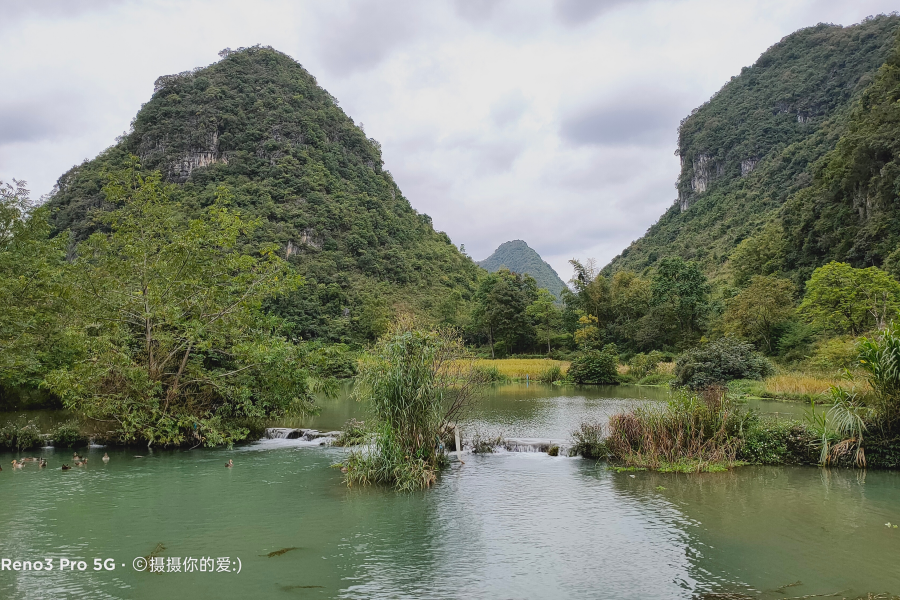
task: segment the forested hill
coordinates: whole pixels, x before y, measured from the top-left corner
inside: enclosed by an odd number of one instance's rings
[[[511,271],[532,276],[536,281],[539,288],[547,289],[559,299],[562,291],[566,285],[551,266],[543,260],[538,253],[521,240],[513,240],[502,244],[487,258],[478,262],[478,265],[490,272],[496,272],[502,267],[506,267]]]
[[[894,233],[880,242],[875,240],[891,219],[866,227],[871,194],[878,194],[883,211],[898,212],[895,176],[881,174],[877,183],[868,179],[892,161],[897,122],[893,102],[897,90],[883,80],[896,77],[896,66],[883,66],[894,50],[900,16],[877,16],[850,27],[821,24],[795,32],[770,48],[681,123],[677,149],[682,165],[675,202],[640,240],[635,241],[605,268],[606,273],[627,269],[640,272],[666,256],[674,255],[700,263],[708,274],[718,278],[734,276],[739,282],[756,273],[782,273],[802,284],[813,268],[827,259],[847,260],[858,266],[880,265],[896,244]],[[849,137],[858,140],[878,128],[882,139],[874,146],[846,141]],[[882,123],[869,127],[859,124],[875,111]],[[837,167],[832,153],[837,146],[843,158]],[[814,188],[828,196],[810,194]]]
[[[297,336],[337,341],[369,340],[380,333],[397,310],[413,310],[451,321],[473,294],[480,268],[458,251],[445,233],[434,231],[429,216],[415,212],[383,165],[379,143],[368,137],[303,67],[288,56],[265,46],[222,51],[222,60],[205,68],[157,79],[153,96],[135,116],[132,131],[96,158],[75,167],[61,177],[50,202],[57,231],[71,229],[79,239],[95,228],[96,211],[108,208],[102,190],[105,172],[123,166],[130,155],[137,155],[144,170],[159,170],[168,181],[178,184],[174,197],[189,213],[213,202],[220,186],[227,188],[233,205],[264,223],[252,242],[273,241],[306,278],[306,285],[296,295],[280,299],[274,310],[291,321]]]

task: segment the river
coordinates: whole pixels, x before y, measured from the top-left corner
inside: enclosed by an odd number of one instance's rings
[[[870,592],[900,594],[900,530],[884,525],[900,521],[900,473],[792,467],[745,467],[718,474],[616,473],[593,461],[534,453],[465,454],[465,465],[454,460],[433,489],[407,495],[380,488],[348,489],[332,467],[347,451],[296,440],[265,440],[231,449],[181,451],[90,448],[89,467],[60,471],[72,452],[48,448],[27,454],[46,456],[51,466],[43,471],[31,462],[19,471],[9,465],[15,454],[0,454],[0,560],[51,560],[52,571],[0,571],[0,597],[7,598],[656,598],[786,598],[839,593],[838,597],[856,598]],[[625,404],[663,400],[666,390],[650,388],[577,388],[513,385],[494,387],[465,426],[508,436],[564,438],[581,418],[599,419]],[[362,417],[361,408],[343,396],[324,403],[321,415],[298,424],[333,430],[351,416]],[[211,558],[218,572],[185,572],[186,559]],[[802,406],[758,402],[760,411],[800,414]],[[134,571],[133,560],[150,556],[164,572]],[[59,560],[85,561],[86,570],[59,570]],[[94,559],[111,559],[114,570],[93,571]],[[105,450],[111,455],[108,465],[99,460]],[[182,570],[168,572],[177,557]]]

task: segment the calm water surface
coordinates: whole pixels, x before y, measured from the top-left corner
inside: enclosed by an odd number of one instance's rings
[[[465,464],[454,462],[431,491],[401,495],[385,489],[347,489],[332,464],[346,451],[292,440],[270,440],[230,450],[158,451],[113,451],[108,465],[100,461],[104,448],[88,450],[89,467],[63,472],[59,467],[72,453],[43,449],[51,467],[43,471],[31,464],[15,472],[8,466],[14,455],[0,453],[0,558],[19,560],[53,559],[54,571],[0,572],[0,598],[697,598],[708,592],[739,593],[762,599],[831,594],[852,598],[870,592],[900,594],[900,531],[884,525],[900,521],[900,473],[747,466],[724,474],[615,473],[592,461],[531,453],[464,456]],[[606,414],[618,403],[654,400],[648,397],[610,398],[611,392],[505,386],[489,398],[471,426],[494,427],[511,436],[565,437],[576,419]],[[161,543],[159,558],[241,558],[241,573],[136,573],[131,561],[152,553]],[[322,429],[337,427],[360,407],[338,400],[316,420]],[[87,560],[87,572],[58,571],[59,558]],[[115,558],[115,571],[92,572],[93,558]],[[223,468],[229,457],[236,463],[233,469]]]
[[[670,393],[667,387],[635,386],[558,386],[518,383],[492,386],[466,420],[464,433],[468,435],[473,432],[501,435],[507,437],[534,437],[560,439],[567,439],[583,420],[605,421],[611,414],[644,403],[666,401]],[[350,399],[350,387],[344,386],[336,399],[324,399],[320,400],[321,412],[317,417],[281,421],[276,425],[312,427],[324,431],[340,429],[349,418],[364,420],[366,416],[365,406]],[[802,418],[807,407],[803,404],[756,399],[748,401],[748,406],[764,414],[775,415],[781,418]]]

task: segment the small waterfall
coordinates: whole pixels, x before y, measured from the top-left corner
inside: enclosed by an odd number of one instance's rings
[[[306,430],[291,428],[266,428],[263,436],[267,439],[298,439],[302,437],[305,431]]]
[[[566,443],[561,440],[530,438],[506,438],[504,446],[507,451],[512,452],[547,452],[553,446],[558,446],[561,450]]]
[[[570,441],[564,440],[558,440],[546,438],[496,438],[497,443],[494,447],[494,452],[537,453],[547,453],[552,446],[559,447],[559,456],[567,456]],[[341,431],[333,431],[323,432],[313,429],[289,428],[265,428],[264,439],[275,440],[275,439],[296,440],[303,442],[317,442],[321,445],[328,445],[332,440],[340,435]],[[474,442],[471,438],[462,441],[463,451],[472,451]]]
[[[327,438],[334,438],[341,434],[339,431],[322,432],[314,429],[286,428],[266,428],[264,434],[264,439],[293,439],[305,441],[312,441]]]
[[[493,452],[538,453],[547,453],[551,447],[555,446],[559,447],[559,456],[567,456],[570,442],[563,440],[558,440],[543,438],[497,438],[498,444],[493,446]],[[474,444],[474,440],[464,440],[462,444],[463,448],[468,451],[473,451]]]

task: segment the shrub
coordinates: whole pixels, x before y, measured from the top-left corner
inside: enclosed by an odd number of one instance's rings
[[[662,373],[656,372],[648,375],[636,382],[640,385],[664,385],[669,383],[673,380],[673,375],[669,373]]]
[[[555,382],[563,380],[565,376],[560,365],[552,365],[543,370],[536,378],[536,380],[542,383],[546,383],[551,384]]]
[[[558,456],[559,454],[560,449],[558,445],[552,445],[548,448],[547,453],[548,455],[554,457]]]
[[[486,383],[505,383],[510,379],[500,371],[497,366],[475,365],[472,368],[474,375]]]
[[[584,384],[619,384],[617,368],[618,356],[614,345],[610,344],[600,350],[586,350],[572,361],[567,374],[575,383]]]
[[[43,439],[40,431],[33,421],[26,421],[24,417],[21,417],[16,421],[9,422],[0,429],[0,447],[19,451],[36,447],[43,445]]]
[[[818,457],[815,449],[816,437],[804,424],[795,421],[787,420],[776,421],[752,415],[744,427],[743,438],[738,454],[740,460],[755,464],[816,464]]]
[[[87,438],[82,433],[76,421],[69,421],[58,425],[50,434],[54,447],[72,447],[77,445],[81,445],[87,442]]]
[[[572,434],[573,446],[571,451],[573,455],[580,455],[585,458],[592,459],[597,459],[606,458],[608,454],[607,446],[603,438],[603,425],[600,423],[583,422]]]
[[[648,354],[640,353],[635,355],[629,362],[629,372],[636,380],[640,380],[655,372],[663,356],[661,352],[657,351],[652,351]]]
[[[696,390],[711,386],[720,385],[735,379],[762,379],[774,373],[774,368],[770,361],[754,350],[752,345],[729,336],[727,336],[685,352],[676,360],[674,384]]]
[[[845,369],[854,367],[858,362],[857,340],[853,337],[843,336],[827,340],[817,345],[809,361],[810,365],[816,369],[828,372],[840,371]]]

